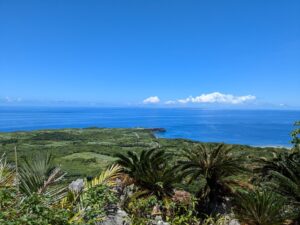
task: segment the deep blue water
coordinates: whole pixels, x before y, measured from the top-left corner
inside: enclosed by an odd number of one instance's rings
[[[290,146],[290,133],[293,128],[293,124],[296,120],[300,120],[300,111],[266,110],[213,110],[191,109],[156,109],[134,108],[74,108],[28,107],[0,107],[0,131],[11,131],[30,130],[54,128],[79,128],[95,126],[100,127],[116,127],[120,128],[137,127],[155,128],[160,127],[164,128],[168,131],[159,135],[162,137],[173,138],[186,138],[196,140],[212,142],[221,142],[253,145],[260,146]]]

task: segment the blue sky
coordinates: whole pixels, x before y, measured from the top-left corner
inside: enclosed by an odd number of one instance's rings
[[[153,0],[149,1],[133,0],[82,1],[73,0],[57,1],[53,0],[31,1],[0,0],[0,97],[2,104],[50,104],[55,101],[70,104],[85,104],[96,103],[100,105],[166,105],[182,105],[205,106],[212,105],[250,107],[300,107],[300,1],[266,0],[247,0],[177,1]]]

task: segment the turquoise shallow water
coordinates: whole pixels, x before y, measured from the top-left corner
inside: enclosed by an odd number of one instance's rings
[[[160,127],[165,128],[167,132],[159,134],[160,137],[175,138],[185,138],[202,141],[234,143],[239,144],[246,144],[260,146],[290,146],[290,133],[293,128],[293,124],[296,120],[300,120],[300,111],[266,110],[212,110],[190,109],[157,109],[135,108],[102,108],[40,107],[0,107],[0,131],[10,131],[63,128],[80,128],[93,126],[118,128],[139,127],[153,128]]]

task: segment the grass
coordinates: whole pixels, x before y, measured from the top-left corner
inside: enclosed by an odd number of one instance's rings
[[[75,153],[67,155],[56,160],[57,164],[61,165],[61,169],[65,171],[69,174],[73,174],[73,176],[75,172],[75,176],[76,178],[76,173],[78,173],[78,171],[84,171],[77,175],[82,176],[93,176],[97,175],[100,171],[104,169],[115,161],[115,158],[110,156],[104,155],[98,153],[92,152],[77,152],[79,153]]]

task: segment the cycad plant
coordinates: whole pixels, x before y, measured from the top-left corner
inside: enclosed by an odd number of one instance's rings
[[[61,171],[59,167],[55,167],[53,164],[53,157],[49,154],[39,154],[35,156],[37,157],[25,158],[19,169],[19,187],[21,192],[25,195],[29,196],[34,193],[47,195],[49,197],[54,201],[58,200],[64,196],[66,188],[57,184],[62,180],[65,175],[65,173]]]
[[[236,217],[242,225],[283,225],[286,220],[285,202],[283,198],[277,194],[273,192],[268,191],[264,190],[251,190],[253,191],[240,192],[236,194],[234,212]]]
[[[300,163],[300,152],[294,150],[290,152],[273,153],[273,157],[270,159],[271,158],[262,157],[255,160],[253,161],[256,165],[254,172],[261,178],[260,181],[269,181],[272,177],[272,176],[271,172],[274,171],[287,175],[289,174],[287,167],[287,162],[292,162],[292,161]]]
[[[223,144],[215,145],[199,144],[192,148],[184,150],[182,154],[183,160],[178,162],[185,176],[189,178],[192,181],[204,181],[204,187],[199,187],[196,197],[198,198],[198,210],[202,213],[209,215],[216,212],[218,208],[232,192],[235,185],[242,185],[235,176],[240,174],[246,171],[244,164],[244,159],[242,155],[237,156],[233,154],[231,146],[226,146]]]
[[[285,161],[287,162],[282,162],[283,166],[283,170],[281,171],[271,171],[270,173],[272,177],[270,184],[274,191],[278,193],[287,198],[290,205],[293,213],[297,221],[300,221],[300,164],[298,161],[290,160]]]
[[[300,220],[300,151],[292,151],[290,152],[286,152],[276,155],[271,159],[260,159],[261,165],[259,169],[259,175],[262,181],[266,181],[261,184],[270,188],[270,189],[286,198],[290,206],[290,210],[295,214],[296,220]]]
[[[174,184],[180,181],[180,177],[177,169],[171,166],[171,155],[167,153],[163,150],[157,149],[152,149],[150,150],[144,150],[139,154],[132,151],[128,151],[127,154],[117,154],[118,159],[116,162],[123,167],[122,168],[123,173],[129,176],[134,184],[139,190],[135,193],[137,198],[138,197],[151,195],[155,195],[158,199],[162,200],[166,197],[173,195],[173,190]]]

